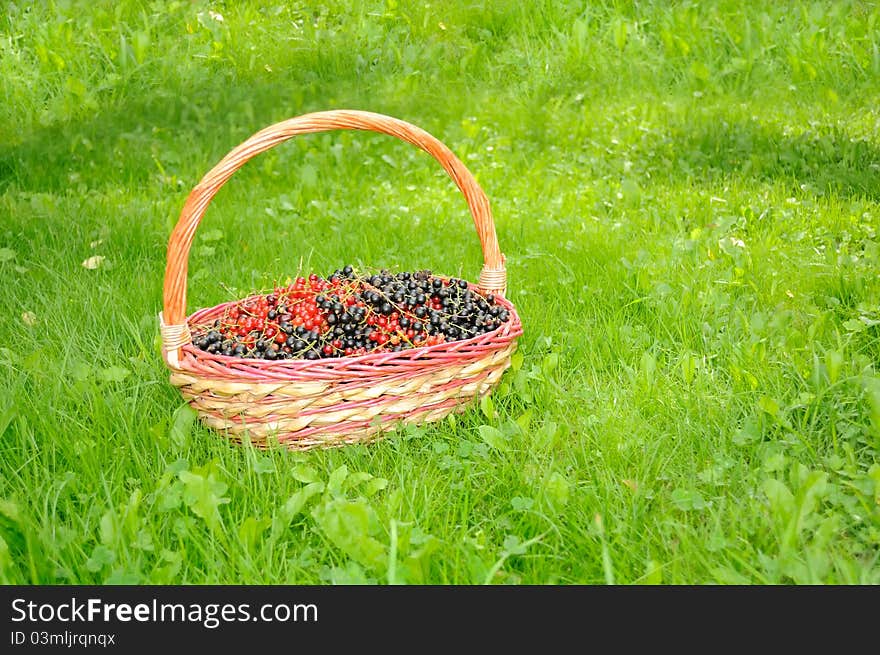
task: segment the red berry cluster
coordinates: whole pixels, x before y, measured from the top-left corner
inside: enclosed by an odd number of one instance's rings
[[[462,280],[434,277],[430,271],[406,272],[393,275],[386,271],[368,276],[358,275],[351,266],[344,266],[325,279],[315,274],[298,278],[286,286],[273,288],[273,292],[250,297],[227,307],[223,316],[209,325],[194,328],[194,345],[206,352],[228,356],[274,360],[303,358],[312,359],[361,355],[374,352],[392,352],[467,338],[496,329],[509,319],[509,312],[496,303],[492,295],[483,296]]]

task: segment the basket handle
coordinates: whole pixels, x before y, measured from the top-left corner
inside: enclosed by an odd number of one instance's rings
[[[177,351],[190,340],[186,319],[186,290],[189,254],[196,230],[213,197],[231,176],[251,158],[297,135],[342,129],[366,130],[387,134],[408,142],[429,153],[439,162],[456,184],[466,199],[481,243],[484,261],[478,284],[481,291],[503,295],[506,290],[505,256],[500,251],[488,199],[468,169],[443,143],[422,129],[404,121],[381,114],[355,110],[332,110],[306,114],[271,125],[258,132],[229,152],[190,192],[169,240],[163,294],[163,312],[159,315],[165,351]]]

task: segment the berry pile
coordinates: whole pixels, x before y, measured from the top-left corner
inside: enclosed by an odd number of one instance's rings
[[[193,344],[206,352],[228,356],[273,360],[331,358],[381,352],[398,352],[406,349],[465,339],[497,329],[510,318],[509,312],[497,303],[492,294],[484,296],[470,287],[465,280],[435,277],[429,270],[392,274],[384,270],[374,275],[360,275],[350,266],[346,266],[325,279],[313,274],[307,278],[299,277],[288,286],[275,288],[271,293],[251,297],[227,307],[223,316],[209,325],[194,329]]]

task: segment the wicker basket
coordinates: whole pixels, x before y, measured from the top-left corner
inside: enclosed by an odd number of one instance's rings
[[[505,259],[498,245],[488,200],[469,170],[445,145],[420,128],[391,117],[362,111],[338,110],[306,114],[264,128],[230,152],[191,190],[169,241],[164,285],[163,312],[159,313],[163,357],[171,373],[170,380],[205,423],[237,442],[247,440],[262,448],[276,441],[294,450],[370,441],[403,424],[436,421],[490,392],[508,366],[522,328],[514,306],[503,297],[506,287]],[[340,129],[371,130],[400,138],[431,154],[453,179],[468,202],[485,260],[476,290],[497,295],[497,303],[509,311],[510,319],[493,331],[463,340],[405,350],[328,359],[267,361],[210,354],[192,345],[190,328],[222,316],[228,303],[186,315],[186,288],[189,252],[198,226],[214,194],[249,159],[296,135]]]

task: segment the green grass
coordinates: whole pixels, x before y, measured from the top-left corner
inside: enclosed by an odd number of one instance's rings
[[[739,2],[667,3],[390,2],[329,10],[324,3],[78,2],[10,3],[0,20],[0,408],[0,583],[138,583],[877,584],[880,580],[880,7],[876,2],[765,3],[747,11]],[[517,362],[487,403],[439,424],[400,431],[373,445],[303,453],[237,448],[191,419],[160,360],[157,337],[166,242],[189,190],[229,149],[269,123],[310,111],[343,107],[385,112],[420,125],[445,142],[472,170],[490,198],[510,276],[510,295],[524,323]],[[303,269],[326,274],[346,262],[366,268],[422,268],[475,280],[482,260],[464,201],[431,157],[386,136],[340,132],[296,138],[249,163],[216,195],[190,259],[189,311],[244,295]],[[95,271],[80,265],[94,254],[107,258]]]

